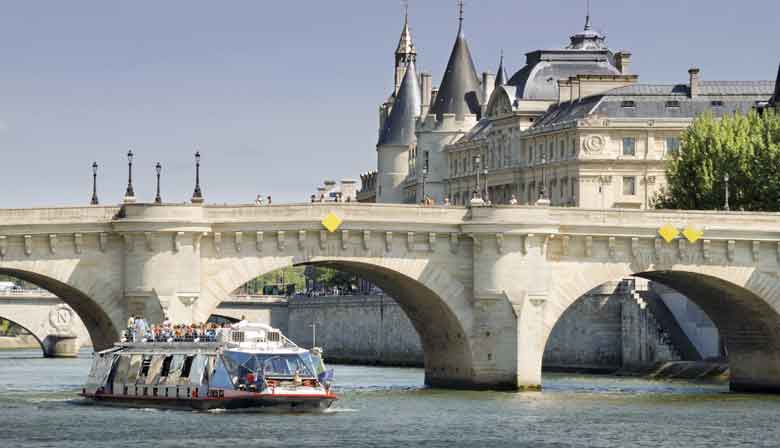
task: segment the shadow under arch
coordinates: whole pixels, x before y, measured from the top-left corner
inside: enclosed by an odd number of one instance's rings
[[[748,275],[735,275],[729,281],[717,275],[728,271],[711,273],[691,270],[646,270],[638,272],[626,272],[625,277],[631,276],[643,278],[668,286],[686,297],[704,311],[718,329],[726,349],[730,371],[730,389],[737,392],[761,392],[780,393],[780,314],[772,304],[780,299],[780,279],[754,270]],[[599,276],[578,275],[577,278],[582,279],[574,290],[580,294],[561,303],[553,324],[562,316],[564,312],[581,296],[604,283],[617,278],[598,278]],[[544,340],[546,346],[552,329],[550,324]]]
[[[328,267],[357,275],[377,286],[390,296],[394,298],[409,319],[419,335],[424,355],[425,384],[434,387],[442,387],[472,389],[480,386],[474,384],[474,370],[469,326],[472,321],[464,288],[454,279],[443,271],[439,272],[428,264],[400,266],[380,264],[358,259],[336,259],[323,257],[315,260],[300,258],[288,259],[286,264],[272,263],[260,267],[247,264],[231,267],[235,274],[229,288],[232,291],[254,278],[285,267],[294,266],[313,266]],[[216,308],[220,303],[215,301],[207,315],[219,314]]]
[[[40,338],[32,329],[27,326],[22,324],[17,321],[0,314],[0,319],[3,319],[20,328],[24,330],[35,339],[39,346],[43,355],[45,356],[46,352],[43,341]]]
[[[10,276],[36,285],[48,291],[70,306],[83,322],[88,331],[95,351],[103,350],[111,347],[118,340],[121,333],[115,326],[101,306],[85,293],[67,284],[44,275],[24,270],[5,268],[0,268],[0,274]]]

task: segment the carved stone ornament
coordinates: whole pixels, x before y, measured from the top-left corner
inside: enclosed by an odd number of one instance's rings
[[[307,231],[305,230],[299,230],[298,233],[298,246],[300,250],[304,250],[307,237]]]
[[[504,252],[504,234],[502,233],[497,233],[496,236],[497,250],[499,254],[503,254]]]
[[[32,254],[32,236],[30,235],[24,235],[24,251],[27,256],[33,255]]]
[[[414,250],[414,246],[415,234],[414,232],[407,232],[407,248],[410,252]]]
[[[593,237],[591,236],[586,236],[585,239],[585,256],[588,257],[592,257],[593,253],[592,247],[593,245]]]
[[[606,138],[602,136],[598,135],[591,135],[586,138],[584,145],[587,152],[592,153],[599,153],[603,151],[606,145]]]
[[[243,234],[243,232],[238,231],[240,232],[235,232],[234,236],[235,240],[235,249],[237,253],[240,253],[242,248]]]
[[[181,241],[185,234],[184,232],[175,232],[173,236],[173,250],[174,252],[178,252],[182,249],[181,248],[182,241]]]
[[[259,231],[257,232],[256,233],[256,249],[258,252],[262,252],[263,250],[264,236],[264,232],[260,231]]]
[[[634,237],[632,238],[631,239],[631,251],[632,257],[637,260],[640,256],[640,240],[638,237]]]
[[[81,254],[82,250],[83,241],[83,237],[81,233],[74,233],[73,237],[74,245],[74,250],[76,254]]]
[[[124,233],[126,234],[122,234],[123,241],[127,252],[130,253],[134,251],[134,239],[132,235],[128,233]]]
[[[7,253],[7,237],[5,236],[0,236],[0,257],[5,257]],[[779,242],[778,253],[780,257],[780,244]]]
[[[49,243],[50,253],[52,254],[56,254],[57,250],[57,235],[55,234],[50,234],[49,237]]]
[[[278,231],[277,234],[277,247],[279,251],[284,251],[286,246],[286,240],[285,231]]]
[[[348,246],[349,240],[349,230],[342,230],[341,233],[341,242],[342,250],[346,250]]]
[[[711,250],[711,240],[705,239],[706,240],[702,240],[702,256],[704,260],[708,262],[711,261],[712,257]]]
[[[152,252],[154,248],[153,247],[153,236],[152,232],[144,232],[145,243],[146,249],[147,251]]]
[[[213,242],[215,251],[217,254],[221,254],[222,248],[222,236],[221,232],[214,232],[213,237]]]
[[[728,240],[727,243],[727,257],[729,261],[734,261],[735,258],[736,242],[735,240]]]
[[[328,231],[324,230],[320,230],[319,235],[319,245],[321,250],[325,250],[327,246]]]
[[[565,235],[561,237],[561,241],[562,255],[565,256],[569,256],[570,252],[570,243],[571,237],[567,235]]]
[[[98,245],[101,252],[105,252],[107,248],[108,233],[100,233],[98,237]]]
[[[370,230],[364,230],[363,233],[363,248],[366,250],[370,249],[371,232]]]
[[[451,232],[453,233],[450,233],[450,249],[452,253],[456,253],[458,252],[459,244],[459,234],[455,232]]]
[[[434,252],[436,243],[437,235],[435,232],[432,232],[428,234],[428,242],[429,250],[430,252]]]
[[[386,252],[391,252],[392,250],[393,236],[393,232],[386,232],[385,234],[385,238]]]
[[[613,259],[616,258],[617,253],[616,248],[616,238],[614,237],[609,237],[608,240],[609,257]]]
[[[757,263],[759,262],[760,258],[760,241],[753,241],[752,244],[752,249],[753,261]]]
[[[480,253],[482,249],[482,246],[481,241],[477,234],[469,234],[473,241],[473,249],[474,253]]]

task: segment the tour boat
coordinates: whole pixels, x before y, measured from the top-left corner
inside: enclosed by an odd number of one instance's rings
[[[337,398],[331,389],[333,370],[325,370],[321,349],[306,350],[293,343],[278,330],[267,325],[243,321],[228,328],[220,329],[198,340],[153,342],[122,342],[109,349],[96,353],[88,379],[81,395],[100,404],[121,406],[203,410],[222,409],[274,409],[284,411],[314,411],[327,409]]]

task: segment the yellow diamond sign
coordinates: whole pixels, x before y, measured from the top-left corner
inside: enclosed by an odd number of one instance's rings
[[[322,225],[331,233],[335,232],[340,226],[342,223],[342,219],[337,216],[332,212],[331,212],[321,221]]]
[[[698,230],[689,226],[684,229],[683,234],[688,241],[692,244],[696,242],[703,237],[704,233],[702,230]]]
[[[668,243],[675,239],[679,234],[678,229],[670,224],[666,224],[658,230],[658,234]]]

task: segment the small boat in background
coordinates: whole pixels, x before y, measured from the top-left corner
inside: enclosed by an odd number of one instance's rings
[[[333,370],[326,370],[320,349],[303,349],[284,336],[279,330],[264,324],[243,321],[228,328],[218,329],[212,337],[197,341],[131,342],[116,343],[113,348],[96,353],[88,379],[81,395],[100,404],[131,407],[146,407],[205,410],[218,409],[275,409],[283,411],[325,410],[338,398],[332,391]]]

